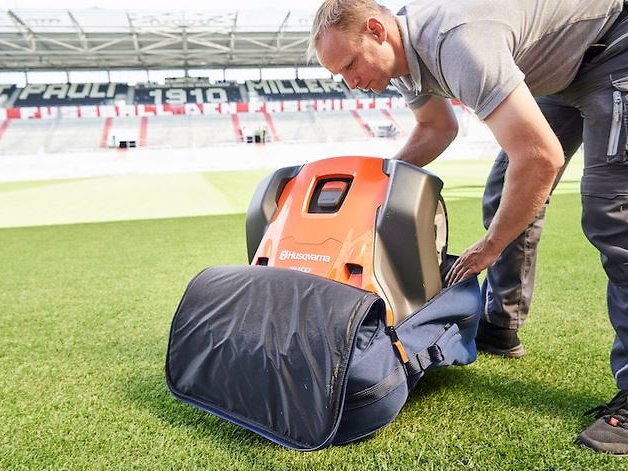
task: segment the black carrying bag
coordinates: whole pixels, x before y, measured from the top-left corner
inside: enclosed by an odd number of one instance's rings
[[[479,286],[474,278],[445,289],[394,329],[385,329],[385,302],[376,294],[320,277],[290,270],[257,266],[213,267],[205,270],[190,282],[172,321],[166,364],[166,380],[171,393],[180,400],[244,427],[289,448],[310,451],[363,438],[391,422],[398,414],[412,389],[428,370],[454,364],[468,364],[476,359],[474,339],[480,312]],[[410,357],[404,364],[396,354],[391,341],[399,338]]]

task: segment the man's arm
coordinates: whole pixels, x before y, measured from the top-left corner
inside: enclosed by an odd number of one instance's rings
[[[485,236],[464,252],[456,262],[447,276],[448,284],[455,283],[478,273],[492,264],[506,247],[511,242],[531,223],[544,204],[548,197],[555,179],[564,162],[563,150],[553,131],[544,117],[526,85],[522,83],[488,116],[486,122],[509,159],[500,205]]]
[[[419,108],[413,110],[416,121],[416,125],[411,132],[406,143],[395,156],[396,159],[402,160],[422,167],[431,162],[444,151],[457,135],[458,127],[456,116],[448,100],[433,96]]]

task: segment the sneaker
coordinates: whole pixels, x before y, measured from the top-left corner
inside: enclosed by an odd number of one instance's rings
[[[511,329],[505,328],[480,320],[478,331],[476,338],[476,346],[478,350],[492,354],[510,358],[520,358],[526,353],[518,337],[516,329]]]
[[[591,448],[596,451],[601,452],[624,456],[628,456],[628,390],[623,390],[618,392],[614,398],[607,404],[601,405],[586,412],[585,415],[591,415],[595,414],[596,420],[578,436],[576,443]]]

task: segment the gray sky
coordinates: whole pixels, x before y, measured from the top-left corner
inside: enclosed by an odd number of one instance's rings
[[[74,9],[96,7],[111,9],[157,9],[172,10],[174,4],[178,10],[184,9],[207,10],[217,9],[226,10],[253,10],[269,8],[309,10],[314,11],[320,4],[322,0],[300,0],[296,1],[280,0],[228,0],[228,7],[224,8],[221,3],[209,1],[189,0],[178,0],[174,2],[170,0],[57,0],[53,3],[48,0],[5,0],[0,7],[12,9],[24,8],[59,9]],[[395,11],[408,2],[396,0],[384,0],[380,3]]]

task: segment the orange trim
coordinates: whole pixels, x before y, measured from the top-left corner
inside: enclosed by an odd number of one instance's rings
[[[280,141],[280,138],[278,133],[275,127],[274,122],[271,115],[267,112],[265,111],[263,112],[265,121],[269,128],[274,143],[275,142]]]
[[[138,147],[146,147],[147,135],[148,121],[148,117],[145,116],[141,118],[140,126],[139,139]]]
[[[393,342],[393,344],[398,353],[403,364],[408,363],[409,359],[405,350],[405,349],[402,344],[398,339],[397,341]]]
[[[4,121],[0,127],[0,139],[1,139],[7,128],[9,124],[9,120],[8,119]]]
[[[231,116],[234,133],[236,141],[237,142],[241,142],[243,141],[242,130],[239,118],[237,114],[238,113],[233,113]]]
[[[100,148],[104,148],[107,147],[108,136],[112,125],[112,119],[113,118],[109,117],[105,119],[105,120],[101,137],[100,146]]]
[[[358,112],[354,110],[351,110],[351,113],[354,118],[363,131],[367,136],[371,137],[373,136],[369,128],[364,121]]]

